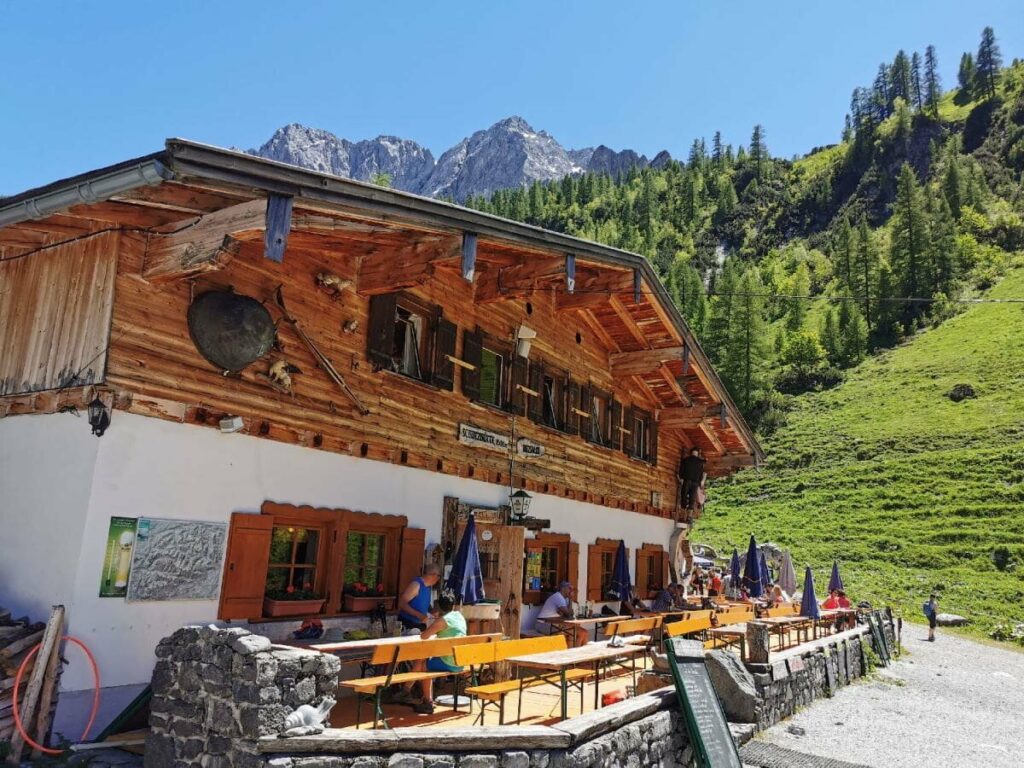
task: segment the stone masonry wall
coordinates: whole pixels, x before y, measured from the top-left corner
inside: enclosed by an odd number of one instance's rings
[[[153,674],[150,728],[145,754],[145,768],[254,768],[264,763],[256,748],[259,737],[281,732],[286,715],[303,703],[318,704],[324,695],[336,692],[340,661],[332,655],[275,646],[266,638],[239,628],[223,629],[212,627],[184,627],[160,642],[156,650],[157,661]]]

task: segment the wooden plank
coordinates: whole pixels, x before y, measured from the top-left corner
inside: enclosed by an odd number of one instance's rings
[[[20,716],[22,723],[29,725],[35,721],[36,708],[39,701],[48,664],[40,663],[35,664],[23,694]],[[38,658],[48,660],[58,646],[62,636],[64,607],[59,605],[54,607],[42,638]],[[20,762],[24,741],[19,731],[11,739],[7,762],[15,766]]]
[[[474,299],[477,304],[525,297],[532,293],[545,282],[553,278],[561,278],[565,273],[565,259],[556,257],[529,259],[513,266],[489,269],[481,274],[477,283]]]
[[[54,645],[50,654],[45,660],[45,668],[34,733],[34,740],[39,744],[45,744],[52,722],[58,682],[61,669],[60,665],[61,657],[61,639],[63,635],[63,608],[61,607],[60,614],[54,617],[57,624],[57,641]],[[38,749],[33,749],[32,755],[34,759],[40,759],[44,753]]]
[[[678,406],[662,408],[658,412],[658,424],[660,430],[694,428],[701,424],[707,415],[707,409],[701,405],[688,406]]]
[[[277,263],[282,263],[292,224],[292,218],[293,196],[275,193],[269,193],[266,205],[264,251],[265,257]]]
[[[700,430],[711,444],[712,444],[718,454],[725,454],[726,451],[719,438],[712,426],[705,421],[701,421],[698,426]]]
[[[692,401],[679,383],[664,363],[657,369],[657,372],[665,382],[679,401],[687,406],[692,405]]]
[[[461,274],[463,279],[471,283],[473,282],[475,275],[477,255],[477,237],[475,233],[469,232],[464,232],[463,237],[461,264]]]
[[[648,341],[644,334],[622,301],[616,294],[609,298],[609,304],[623,325],[633,338],[641,349],[645,349],[649,347]]]
[[[436,263],[444,259],[458,258],[461,251],[461,241],[452,237],[416,241],[399,250],[381,249],[374,253],[363,256],[359,265],[357,279],[357,293],[366,297],[421,285],[434,275]]]
[[[634,375],[643,375],[654,371],[662,366],[667,361],[679,359],[683,351],[683,346],[672,346],[652,349],[636,350],[616,353],[609,356],[610,371],[614,377]]]
[[[173,233],[151,235],[144,257],[143,278],[152,281],[165,281],[220,269],[238,254],[238,240],[231,237],[233,233],[265,227],[266,199],[256,199],[219,210],[201,217],[194,225]]]

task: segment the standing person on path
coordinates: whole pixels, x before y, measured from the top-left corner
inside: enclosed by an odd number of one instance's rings
[[[936,593],[932,593],[928,601],[924,603],[923,608],[925,614],[928,619],[929,627],[929,632],[928,641],[935,642],[935,631],[937,624],[937,617],[939,604]]]

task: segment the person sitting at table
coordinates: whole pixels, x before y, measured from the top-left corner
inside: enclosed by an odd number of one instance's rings
[[[568,633],[569,629],[560,627],[561,623],[565,620],[574,618],[571,601],[574,588],[570,581],[561,581],[558,590],[550,595],[543,605],[537,617],[538,631],[543,631],[542,627],[547,629],[546,634],[563,631]],[[588,632],[583,626],[573,626],[572,630],[575,640],[575,645],[582,645],[588,642]]]
[[[423,568],[420,576],[414,578],[405,588],[399,597],[398,606],[399,610],[398,617],[402,627],[402,635],[408,635],[419,633],[426,629],[431,620],[429,613],[432,599],[431,590],[440,581],[441,575],[440,567],[433,563],[428,563]]]
[[[696,595],[703,595],[704,587],[704,575],[700,567],[696,566],[694,569],[690,579],[690,586]]]
[[[466,618],[458,611],[454,610],[454,602],[449,595],[441,595],[430,615],[431,622],[420,634],[421,639],[463,637],[468,633]],[[411,671],[422,672],[458,673],[462,671],[462,667],[455,665],[454,656],[442,656],[409,662]],[[422,700],[418,702],[411,702],[411,690],[415,683],[407,683],[405,701],[411,703],[415,712],[422,714],[434,714],[433,693],[433,678],[418,681],[422,691]]]
[[[840,608],[838,590],[832,590],[828,598],[821,604],[821,608],[828,610],[834,610]]]
[[[667,612],[673,609],[676,602],[679,585],[673,582],[665,588],[659,591],[652,603],[652,610],[656,612]]]
[[[628,600],[623,600],[620,604],[618,615],[635,617],[643,613],[648,612],[648,608],[644,605],[642,601],[632,594]]]
[[[773,585],[769,594],[770,600],[770,607],[776,607],[781,604],[791,602],[791,597],[782,588],[780,584],[777,583]]]
[[[845,609],[852,609],[852,604],[844,590],[838,590],[838,603],[840,608]]]

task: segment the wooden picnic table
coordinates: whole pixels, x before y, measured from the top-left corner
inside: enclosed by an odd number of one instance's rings
[[[610,646],[607,642],[596,642],[589,644],[563,650],[507,658],[508,662],[524,668],[542,671],[557,672],[561,690],[561,720],[567,719],[567,702],[568,688],[565,672],[570,668],[592,664],[595,673],[594,686],[594,709],[599,709],[599,686],[601,665],[628,657],[632,664],[633,683],[635,687],[635,656],[645,652],[645,647],[627,644],[617,647]]]
[[[730,625],[723,627],[713,627],[706,632],[713,638],[720,637],[729,639],[738,637],[740,646],[740,657],[741,661],[745,659],[746,628],[746,624],[740,624]]]
[[[568,619],[561,618],[537,619],[546,622],[556,627],[582,627],[593,626],[594,636],[594,641],[597,642],[597,634],[599,626],[610,622],[626,620],[633,617],[623,615],[607,616],[600,615],[596,616]],[[575,633],[573,633],[573,644],[575,647]]]
[[[813,621],[809,618],[797,615],[790,616],[767,617],[756,620],[760,623],[769,625],[771,631],[779,635],[781,645],[783,635],[787,636],[791,630],[796,630],[798,634],[798,644],[800,630],[804,630],[804,641],[808,639],[807,632],[813,626]]]
[[[818,620],[814,622],[814,628],[815,639],[817,639],[817,631],[819,626],[824,626],[828,627],[833,626],[837,619],[847,616],[853,617],[856,621],[857,609],[853,608],[839,608],[837,609],[824,609],[820,610],[820,616]]]

